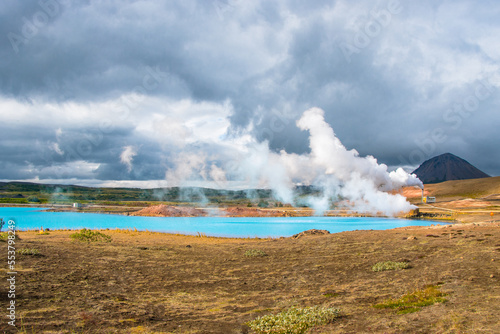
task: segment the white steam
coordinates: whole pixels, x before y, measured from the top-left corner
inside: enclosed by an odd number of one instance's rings
[[[179,156],[175,167],[166,172],[167,181],[186,179],[196,174],[206,181],[214,182],[219,188],[224,188],[228,179],[241,181],[247,188],[272,188],[275,197],[284,202],[293,204],[296,199],[294,189],[297,184],[310,185],[320,190],[318,195],[307,197],[306,202],[320,214],[329,209],[333,202],[348,207],[354,211],[366,213],[377,213],[390,216],[411,210],[413,206],[402,195],[387,192],[406,186],[424,186],[415,175],[411,175],[400,168],[390,173],[386,164],[379,164],[373,156],[360,157],[356,150],[347,150],[324,119],[324,111],[318,108],[313,108],[304,112],[302,116],[296,123],[299,128],[309,132],[310,153],[301,155],[288,153],[284,151],[277,153],[270,151],[268,142],[258,143],[252,140],[245,140],[237,146],[231,146],[231,151],[219,159],[217,165],[213,163],[215,157],[211,157],[211,163],[207,163],[203,154],[185,153]]]
[[[134,157],[137,155],[137,148],[136,148],[132,146],[125,146],[123,151],[120,156],[120,162],[126,166],[127,166],[127,171],[130,173],[132,169],[132,165]]]

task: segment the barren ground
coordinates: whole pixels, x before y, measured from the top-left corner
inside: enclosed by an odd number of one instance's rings
[[[102,231],[112,237],[111,243],[84,243],[70,240],[71,231],[53,231],[46,235],[22,231],[16,248],[34,248],[40,251],[41,256],[17,255],[17,283],[16,300],[19,330],[28,333],[247,333],[246,322],[264,314],[274,313],[294,305],[308,306],[323,305],[340,308],[342,316],[331,324],[313,329],[312,333],[498,333],[500,306],[500,231],[498,223],[484,224],[461,224],[445,227],[404,228],[385,231],[358,231],[319,236],[308,236],[297,239],[230,239],[173,235],[148,232]],[[446,295],[447,303],[429,305],[416,313],[398,314],[392,309],[377,309],[372,306],[389,298],[395,298],[429,284],[438,285]],[[409,261],[410,270],[374,272],[370,268],[378,261]],[[247,257],[243,254],[250,249],[260,249],[269,255],[264,257]],[[18,332],[11,330],[3,317],[0,326],[2,332]],[[6,283],[1,292],[3,308],[6,304]],[[6,242],[0,244],[2,254],[6,254]],[[6,270],[2,269],[1,280],[6,282]]]

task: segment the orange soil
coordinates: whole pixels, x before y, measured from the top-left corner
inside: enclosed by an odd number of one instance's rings
[[[457,208],[482,208],[489,207],[493,205],[491,202],[482,200],[472,199],[468,198],[470,199],[465,199],[453,201],[446,203],[442,203],[441,205],[446,207]]]
[[[167,217],[189,217],[206,216],[209,214],[204,210],[191,207],[179,207],[163,205],[154,206],[148,207],[129,214],[132,216],[144,216]]]

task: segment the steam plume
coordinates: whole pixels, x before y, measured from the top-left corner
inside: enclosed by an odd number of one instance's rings
[[[176,169],[167,171],[167,179],[174,177],[182,178],[195,172],[205,180],[214,181],[221,189],[228,180],[242,180],[248,188],[271,188],[276,198],[287,203],[293,203],[295,199],[294,189],[297,184],[310,185],[320,190],[320,195],[310,196],[305,200],[320,214],[330,208],[332,202],[340,202],[357,212],[380,213],[390,216],[411,210],[413,206],[401,195],[387,192],[405,186],[424,186],[415,175],[411,175],[400,168],[390,173],[386,164],[379,164],[373,156],[360,157],[356,150],[347,150],[324,119],[324,111],[318,108],[311,108],[303,113],[297,124],[300,129],[309,132],[310,153],[301,155],[288,153],[284,150],[278,153],[271,151],[267,142],[259,143],[249,140],[238,146],[232,148],[230,161],[225,161],[228,155],[220,159],[217,166],[212,163],[206,163],[200,154],[194,160],[191,154],[188,159],[180,159]]]
[[[132,165],[133,159],[137,154],[137,150],[135,147],[131,146],[125,146],[123,151],[120,156],[120,160],[126,167],[127,165],[127,171],[130,173],[132,169]]]

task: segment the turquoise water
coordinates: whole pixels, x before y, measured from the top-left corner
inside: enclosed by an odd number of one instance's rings
[[[420,221],[400,219],[358,217],[294,217],[272,218],[198,217],[143,217],[103,214],[64,212],[45,212],[37,208],[0,208],[0,217],[6,221],[12,218],[16,223],[16,229],[20,230],[27,229],[37,229],[41,227],[52,229],[77,229],[84,228],[97,229],[114,228],[156,231],[173,233],[192,234],[203,233],[210,236],[252,237],[287,237],[309,229],[324,229],[332,233],[355,230],[381,230],[407,226],[424,226],[437,223],[429,221]]]

